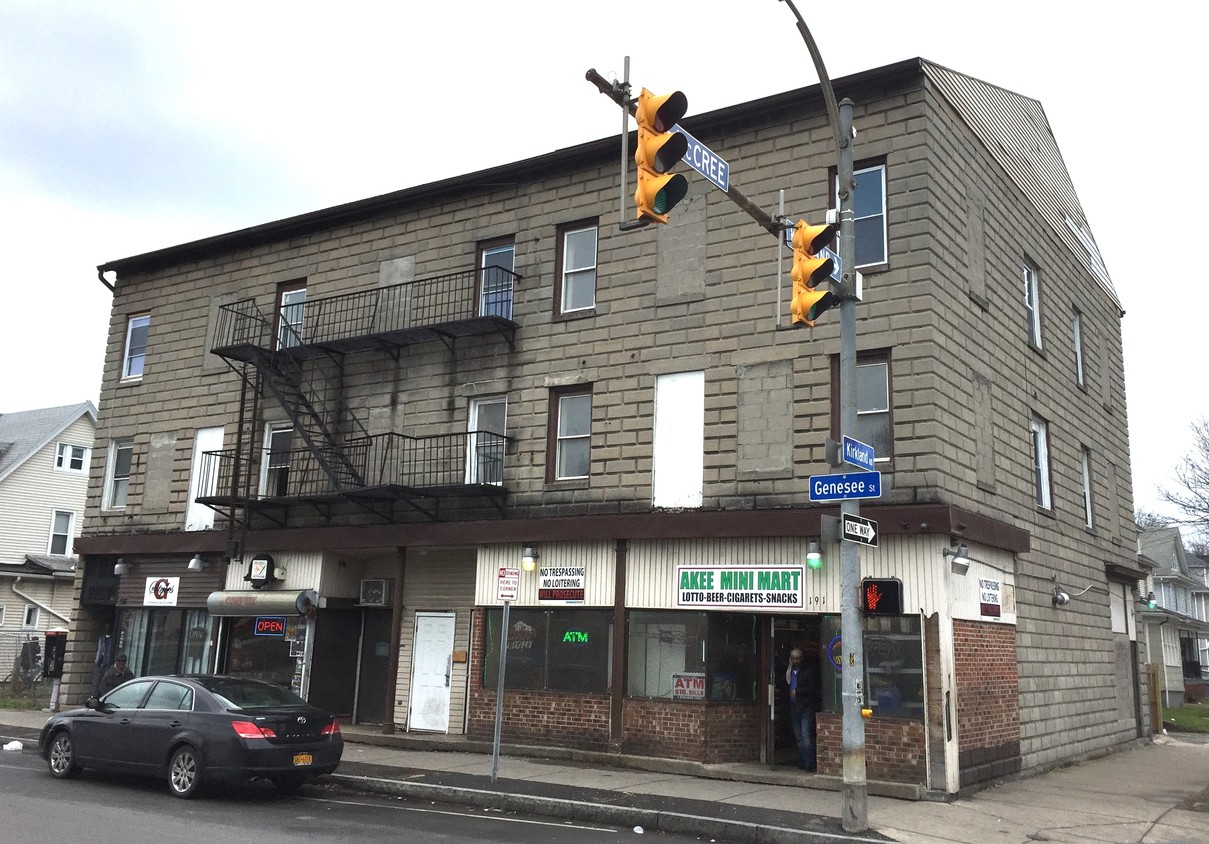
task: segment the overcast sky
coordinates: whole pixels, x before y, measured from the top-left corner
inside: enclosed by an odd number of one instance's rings
[[[589,67],[620,78],[627,53],[635,85],[687,93],[690,115],[818,82],[788,6],[778,0],[654,0],[625,4],[541,0],[429,2],[207,2],[0,0],[0,356],[0,413],[98,399],[110,299],[94,268],[104,262],[528,157],[618,133],[619,110],[583,79]],[[1208,181],[1199,160],[1208,14],[1199,3],[1153,2],[1129,15],[1084,3],[865,2],[820,4],[799,0],[832,78],[920,56],[1042,102],[1121,300],[1135,503],[1169,513],[1156,496],[1191,445],[1190,423],[1209,414],[1205,315],[1209,300],[1198,253],[1177,254],[1173,247],[1198,244]],[[643,9],[664,25],[635,25]],[[423,148],[425,137],[442,137],[441,149]]]

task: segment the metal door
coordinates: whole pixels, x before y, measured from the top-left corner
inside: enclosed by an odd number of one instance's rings
[[[416,612],[408,729],[448,733],[449,720],[455,613],[437,612]]]

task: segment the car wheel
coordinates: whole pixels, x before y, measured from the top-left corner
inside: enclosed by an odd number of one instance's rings
[[[196,750],[190,745],[182,745],[173,752],[168,767],[168,779],[170,790],[174,796],[185,799],[193,798],[201,784],[199,756]]]
[[[55,778],[66,779],[73,778],[79,775],[81,769],[76,760],[73,741],[71,735],[65,730],[61,730],[52,737],[48,755],[48,763],[50,772]]]
[[[290,795],[298,793],[304,783],[306,778],[293,776],[272,777],[272,782],[278,791],[284,794]]]

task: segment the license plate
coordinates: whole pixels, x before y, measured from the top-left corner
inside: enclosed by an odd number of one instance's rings
[[[294,766],[310,766],[313,762],[312,754],[295,754],[293,757],[293,762]]]

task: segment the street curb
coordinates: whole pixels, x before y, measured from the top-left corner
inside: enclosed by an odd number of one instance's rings
[[[353,789],[414,799],[543,816],[623,827],[641,826],[644,830],[720,838],[744,844],[835,844],[839,842],[865,842],[869,844],[886,844],[887,838],[773,827],[749,822],[706,817],[678,812],[611,805],[479,789],[400,781],[384,778],[335,773],[323,779]]]

